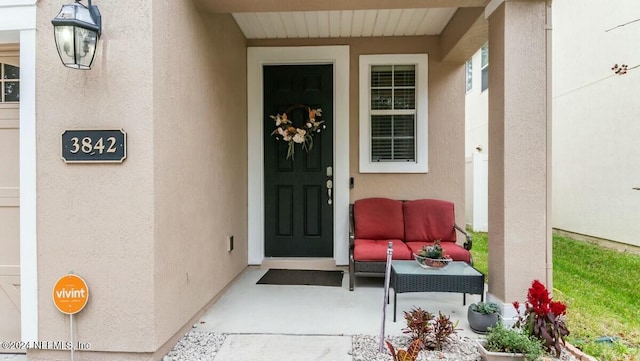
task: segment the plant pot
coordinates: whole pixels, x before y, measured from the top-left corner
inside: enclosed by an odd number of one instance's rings
[[[444,268],[449,265],[449,263],[453,261],[451,258],[431,259],[433,258],[424,257],[414,254],[414,258],[420,267],[427,269],[440,269]]]
[[[492,352],[485,349],[484,346],[484,341],[476,340],[477,345],[482,358],[485,361],[521,361],[525,360],[525,355],[521,353]]]
[[[488,327],[494,327],[499,321],[499,313],[485,314],[474,311],[469,307],[467,316],[470,327],[474,332],[482,334],[486,333]]]

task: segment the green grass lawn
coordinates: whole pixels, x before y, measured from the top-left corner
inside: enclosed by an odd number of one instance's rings
[[[580,348],[586,353],[604,361],[631,360],[640,360],[640,256],[611,250],[592,244],[554,235],[553,247],[554,298],[564,302],[568,305],[567,316],[568,327],[571,333],[567,341]],[[487,275],[488,237],[486,233],[473,233],[473,244],[472,253],[475,267]]]

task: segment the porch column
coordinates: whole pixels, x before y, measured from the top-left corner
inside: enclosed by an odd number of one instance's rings
[[[506,306],[503,315],[509,318],[514,310],[508,305],[515,300],[523,301],[526,297],[527,290],[533,280],[538,279],[552,289],[550,193],[550,128],[550,79],[551,70],[549,65],[550,41],[550,5],[538,0],[493,0],[486,8],[489,24],[489,248],[489,298]]]

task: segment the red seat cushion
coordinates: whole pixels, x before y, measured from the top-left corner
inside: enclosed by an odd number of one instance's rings
[[[471,254],[470,252],[454,242],[449,241],[445,241],[440,243],[440,244],[443,249],[444,253],[455,261],[463,261],[471,264]],[[407,242],[406,244],[410,249],[412,253],[417,253],[422,247],[426,246],[430,246],[434,244],[434,242]]]
[[[368,198],[359,200],[354,202],[354,216],[355,238],[359,239],[382,240],[404,240],[404,228],[403,205],[401,201],[384,198]]]
[[[409,201],[404,202],[403,206],[405,226],[405,242],[423,241],[432,242],[436,240],[456,242],[456,235],[454,226],[455,222],[455,216],[454,205],[452,202],[430,199],[423,199],[419,200]]]
[[[354,260],[359,261],[380,261],[385,262],[387,258],[387,250],[389,241],[393,243],[393,248],[392,259],[397,260],[409,260],[413,259],[412,253],[405,243],[397,239],[389,240],[354,239],[355,248],[354,249]]]

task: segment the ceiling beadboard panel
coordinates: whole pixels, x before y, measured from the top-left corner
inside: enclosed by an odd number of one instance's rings
[[[294,12],[233,13],[233,16],[247,39],[319,38],[390,36],[407,36],[436,35],[440,34],[458,8],[425,8],[420,9],[362,10],[318,11]]]

